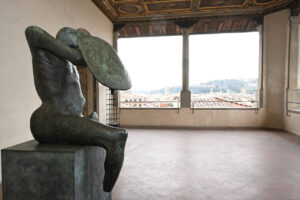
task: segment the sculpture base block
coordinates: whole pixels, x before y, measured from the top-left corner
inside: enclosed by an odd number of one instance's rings
[[[2,150],[2,172],[3,194],[3,200],[111,200],[111,194],[103,191],[104,163],[106,152],[103,148],[99,147],[62,145],[52,145],[40,144],[34,140]]]

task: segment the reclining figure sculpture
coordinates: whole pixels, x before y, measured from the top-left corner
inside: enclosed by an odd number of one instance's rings
[[[96,112],[87,117],[82,117],[82,110],[85,100],[82,94],[78,73],[75,66],[88,66],[95,78],[104,85],[112,89],[127,90],[132,86],[128,75],[119,58],[116,53],[109,44],[99,38],[88,36],[83,33],[67,27],[61,29],[55,38],[39,27],[33,26],[29,26],[25,32],[26,38],[29,45],[32,56],[34,80],[36,90],[42,102],[41,106],[32,114],[30,122],[31,131],[35,139],[41,143],[52,144],[61,144],[84,145],[100,146],[106,149],[106,157],[104,165],[105,173],[103,185],[103,190],[110,193],[119,175],[123,162],[125,145],[127,138],[127,131],[124,129],[107,126],[99,122]]]

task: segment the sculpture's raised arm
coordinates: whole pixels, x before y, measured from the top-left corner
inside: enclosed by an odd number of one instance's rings
[[[59,56],[71,62],[75,65],[77,66],[81,66],[85,65],[85,62],[80,52],[74,48],[70,47],[53,37],[41,28],[34,26],[30,26],[26,28],[25,32],[26,38],[33,54],[34,48],[39,48],[47,50],[58,56]]]

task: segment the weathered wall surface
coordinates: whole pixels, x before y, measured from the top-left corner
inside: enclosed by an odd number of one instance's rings
[[[253,110],[242,111],[240,110],[195,110],[193,113],[192,110],[187,108],[187,109],[174,110],[160,109],[122,109],[120,113],[121,117],[121,126],[148,127],[177,127],[196,128],[219,127],[262,127],[263,123],[264,113],[262,109],[258,114]]]
[[[285,88],[289,87],[288,90],[289,90],[289,94],[285,93],[285,96],[289,96],[289,97],[285,99],[285,103],[290,102],[300,102],[299,87],[299,83],[300,65],[299,54],[300,48],[299,37],[299,28],[300,26],[299,21],[296,22],[292,20],[290,24],[291,30],[290,28],[289,30],[291,35],[291,39],[290,41],[291,43],[289,51],[290,55],[287,53],[289,55],[290,61],[291,62],[287,62],[286,67],[286,78],[288,74],[289,76],[290,74],[290,79],[285,81]],[[289,115],[287,115],[286,107],[285,106],[284,120],[285,130],[289,132],[294,133],[300,136],[300,114],[298,113],[289,113]],[[287,104],[289,105],[289,109],[293,109],[295,107],[299,109],[299,105],[293,104]],[[296,25],[298,31],[294,33],[293,27],[291,27]],[[290,84],[288,86],[288,80]],[[295,25],[291,25],[294,23]],[[289,69],[289,74],[288,72]]]
[[[285,129],[286,131],[296,134],[300,136],[300,114],[290,114],[290,116],[286,116],[284,117]]]
[[[266,120],[266,126],[264,127],[282,129],[295,134],[300,135],[300,114],[291,113],[288,117],[286,111],[286,90],[287,86],[288,74],[289,44],[289,21],[290,11],[291,10],[287,9],[282,11],[271,14],[266,16],[264,21],[265,27],[266,62],[265,64],[267,80],[266,84],[267,88],[266,101],[266,107],[267,111]],[[294,71],[290,71],[290,77],[295,76]],[[296,100],[291,99],[287,100],[290,101],[295,101]],[[299,102],[299,98],[296,101]],[[296,49],[291,49],[292,51]],[[299,49],[299,43],[298,46]]]
[[[267,88],[265,96],[266,100],[266,127],[269,128],[284,129],[284,109],[285,105],[284,101],[285,97],[285,83],[286,75],[285,71],[286,69],[288,42],[289,33],[288,30],[288,19],[290,15],[290,9],[285,10],[281,11],[265,16],[264,21],[264,43],[265,49],[264,66],[266,77],[265,87]]]
[[[31,59],[31,55],[25,38],[24,31],[27,26],[32,25],[40,26],[54,36],[59,29],[65,26],[87,29],[91,34],[102,38],[112,44],[112,24],[97,8],[91,1],[81,0],[10,0],[0,0],[0,25],[1,31],[0,44],[0,111],[1,115],[0,126],[0,149],[22,142],[32,139],[31,133],[29,127],[29,120],[32,113],[41,103],[34,88]],[[105,113],[101,117],[104,121]]]

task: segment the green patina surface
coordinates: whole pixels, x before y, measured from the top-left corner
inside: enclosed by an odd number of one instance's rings
[[[106,42],[100,38],[88,36],[80,36],[78,39],[78,45],[84,59],[86,63],[96,79],[101,83],[106,86],[112,89],[119,90],[126,90],[131,88],[131,82],[128,74],[115,50]]]
[[[1,151],[2,156],[3,184],[3,199],[6,200],[97,200],[111,200],[111,193],[103,192],[104,164],[106,151],[100,147],[79,146],[69,145],[54,145],[40,144],[35,141],[30,141],[5,149]]]
[[[82,109],[85,101],[82,93],[76,66],[84,66],[88,65],[95,78],[104,85],[112,89],[124,90],[129,89],[131,85],[129,77],[117,54],[111,46],[101,39],[95,37],[87,36],[69,27],[65,27],[59,30],[55,38],[39,27],[33,26],[28,26],[25,31],[26,38],[32,55],[34,77],[34,81],[37,92],[42,101],[42,105],[32,114],[30,121],[31,132],[36,140],[45,144],[64,144],[98,146],[102,147],[107,151],[107,155],[105,159],[103,187],[99,185],[98,190],[111,191],[118,177],[123,163],[125,146],[128,132],[124,129],[107,126],[99,122],[97,118],[89,118],[82,117]],[[84,185],[82,167],[78,167],[84,162],[79,161],[76,169],[77,185]]]

